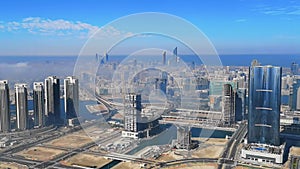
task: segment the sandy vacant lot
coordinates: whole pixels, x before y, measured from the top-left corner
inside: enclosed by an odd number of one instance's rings
[[[93,140],[87,136],[85,135],[77,135],[71,134],[73,135],[69,135],[50,141],[49,143],[45,143],[47,144],[58,147],[67,148],[79,148],[87,144],[92,142]]]
[[[69,166],[76,165],[86,167],[96,168],[100,168],[105,165],[112,161],[110,160],[108,160],[100,156],[98,156],[87,154],[80,153],[66,160],[61,162],[64,165]]]
[[[193,150],[192,156],[196,158],[218,158],[221,154],[223,150],[223,148],[225,147],[221,146],[210,145],[204,148],[201,148],[201,147],[194,151]]]
[[[122,162],[112,168],[113,169],[140,169],[141,168],[139,164],[135,163],[127,162]]]
[[[30,148],[17,153],[17,155],[19,155],[27,159],[41,161],[47,161],[52,159],[57,156],[62,154],[66,152],[65,151],[51,148],[39,147],[32,147]]]
[[[175,154],[174,151],[170,151],[170,152],[162,154],[158,159],[160,161],[170,161],[174,160],[183,159],[184,157],[185,156]]]
[[[28,167],[26,167],[26,166],[15,163],[4,162],[0,162],[0,169],[28,169]]]

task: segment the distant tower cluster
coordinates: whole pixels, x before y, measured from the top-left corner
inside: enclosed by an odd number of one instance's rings
[[[162,72],[161,77],[162,78],[156,78],[155,81],[155,88],[156,90],[160,90],[162,93],[166,94],[167,92],[168,75],[167,72]]]
[[[293,83],[290,89],[289,104],[290,110],[292,111],[296,111],[300,110],[300,77],[298,77],[293,80]]]
[[[106,53],[105,52],[101,58],[100,54],[99,56],[98,53],[96,53],[95,58],[96,62],[100,62],[100,64],[104,64],[104,63],[108,62],[109,58],[109,55]]]
[[[59,79],[55,76],[50,76],[45,79],[45,83],[41,82],[33,82],[33,91],[32,95],[33,99],[33,115],[29,114],[28,101],[28,88],[27,84],[19,83],[21,84],[15,84],[14,88],[15,90],[15,99],[16,115],[15,130],[26,130],[35,127],[39,128],[48,125],[62,125],[65,123],[65,119],[64,114],[61,113],[60,98],[60,86]],[[64,89],[65,93],[65,108],[67,119],[73,119],[77,118],[79,106],[79,95],[78,80],[74,77],[70,76],[65,79]],[[0,80],[0,132],[7,132],[11,131],[11,116],[10,109],[9,86],[7,80]]]
[[[298,64],[295,62],[294,61],[291,65],[291,71],[292,75],[298,75],[299,71],[299,64]]]

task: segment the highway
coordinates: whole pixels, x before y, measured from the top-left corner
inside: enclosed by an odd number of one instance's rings
[[[241,123],[237,131],[236,131],[228,142],[223,152],[221,157],[218,162],[218,168],[220,169],[224,167],[225,168],[231,167],[234,165],[236,165],[235,156],[237,152],[237,149],[239,145],[247,134],[247,124],[248,123],[245,122]]]
[[[215,163],[219,160],[216,158],[189,158],[187,159],[171,160],[172,161],[163,162],[160,164],[162,167],[166,167],[174,165],[189,163],[200,163],[198,162],[205,163]]]
[[[237,130],[235,128],[221,127],[215,127],[217,126],[215,123],[215,125],[203,122],[204,123],[197,121],[187,122],[179,119],[177,120],[168,120],[162,119],[164,120],[159,120],[159,123],[162,124],[174,124],[182,126],[187,126],[197,128],[209,129],[214,130],[229,131],[233,132]]]

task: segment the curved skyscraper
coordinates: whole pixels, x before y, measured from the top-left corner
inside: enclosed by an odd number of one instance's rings
[[[252,65],[250,68],[249,83],[249,102],[248,133],[248,143],[255,143],[268,144],[277,146],[280,145],[279,135],[280,123],[280,117],[281,95],[281,79],[282,71],[281,67],[267,66]]]

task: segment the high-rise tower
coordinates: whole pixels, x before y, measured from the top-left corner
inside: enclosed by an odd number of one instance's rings
[[[280,145],[279,135],[280,121],[281,92],[281,81],[282,71],[281,67],[267,66],[261,66],[258,64],[254,64],[250,67],[249,80],[249,103],[248,110],[249,108],[248,125],[248,143],[255,143],[268,144],[277,146]]]
[[[0,132],[6,132],[10,131],[10,107],[9,90],[8,82],[7,80],[3,80],[1,81],[0,82]]]
[[[74,77],[70,76],[65,79],[64,80],[64,98],[66,117],[67,119],[71,119],[77,117],[78,113],[79,105],[79,92],[78,79]]]
[[[235,95],[232,86],[229,84],[224,84],[223,89],[222,108],[223,118],[224,124],[230,125],[234,123],[235,121]]]
[[[162,57],[163,65],[166,65],[166,51],[164,51]]]
[[[59,124],[62,122],[60,108],[60,83],[59,79],[55,76],[50,76],[46,79],[45,80],[45,114],[47,118],[47,123],[48,125],[53,124]]]
[[[43,82],[34,82],[33,85],[33,95],[34,113],[34,126],[43,127],[45,124],[45,107],[44,90],[44,86]]]
[[[29,129],[29,124],[28,111],[28,107],[27,90],[27,84],[15,84],[15,95],[16,113],[16,128],[19,130],[24,130]]]
[[[130,93],[125,96],[125,101],[124,105],[125,107],[124,122],[125,126],[124,127],[126,131],[137,132],[139,131],[138,122],[140,120],[141,116],[141,111],[142,107],[141,102],[141,96],[140,94],[136,94]]]

